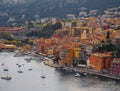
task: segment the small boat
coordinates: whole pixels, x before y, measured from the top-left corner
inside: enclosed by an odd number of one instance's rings
[[[87,73],[83,73],[83,76],[87,76],[89,74]]]
[[[5,75],[7,75],[0,78],[6,80],[11,80],[12,79],[9,75],[8,77],[8,72],[9,72],[8,68],[4,68],[3,70],[7,72],[6,73]]]
[[[45,78],[47,77],[45,76],[44,74],[40,77],[44,79]]]
[[[19,70],[18,73],[23,73],[23,71]]]
[[[5,76],[7,77],[2,77],[0,78],[6,80],[10,80],[13,79],[9,76]]]
[[[45,79],[46,77],[44,74],[43,64],[42,66],[42,73],[41,78]]]
[[[32,58],[25,58],[24,60],[28,61],[26,62],[31,62]]]
[[[19,57],[23,55],[21,53],[17,53],[13,56],[15,57]]]
[[[9,70],[6,68],[2,70],[7,71]]]
[[[27,70],[31,71],[33,69],[31,68]]]
[[[18,67],[21,67],[21,65],[18,65]]]
[[[4,66],[3,62],[1,65]]]
[[[21,60],[19,61],[20,63],[18,65],[19,68],[18,73],[23,73],[23,71],[21,69],[22,64],[21,66]]]
[[[81,76],[80,73],[75,73],[75,77],[80,77]]]
[[[23,67],[25,64],[22,64]]]
[[[93,77],[96,79],[98,79],[98,77]]]
[[[17,62],[16,65],[19,65]]]

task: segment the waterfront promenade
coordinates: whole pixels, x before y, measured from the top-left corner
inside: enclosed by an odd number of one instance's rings
[[[45,59],[44,62],[44,64],[49,66],[51,67],[58,68],[62,66],[59,64],[55,64],[52,59]]]
[[[112,76],[108,74],[104,74],[96,71],[97,70],[93,70],[89,68],[85,67],[64,67],[61,69],[64,70],[71,72],[72,71],[82,73],[87,73],[88,74],[97,76],[102,77],[109,78],[115,80],[120,81],[120,77],[118,77]],[[52,61],[54,60],[48,59],[46,60],[44,60],[44,64],[50,66],[51,67],[58,68],[62,67],[60,64],[56,64]]]

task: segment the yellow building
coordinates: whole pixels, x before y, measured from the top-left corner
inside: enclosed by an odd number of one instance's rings
[[[74,48],[74,58],[79,58],[80,57],[81,49],[82,48],[76,48],[78,47]]]

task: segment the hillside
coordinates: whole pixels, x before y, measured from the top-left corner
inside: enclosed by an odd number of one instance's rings
[[[9,25],[12,23],[13,24],[23,23],[26,20],[32,20],[37,18],[48,17],[54,17],[52,16],[59,17],[65,17],[67,13],[68,14],[71,13],[77,15],[78,17],[79,13],[79,12],[83,11],[88,12],[90,10],[98,10],[98,13],[96,14],[103,14],[103,11],[108,8],[117,7],[120,5],[120,1],[118,0],[0,0],[0,26]]]

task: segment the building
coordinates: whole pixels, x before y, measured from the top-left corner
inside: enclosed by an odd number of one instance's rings
[[[75,19],[75,15],[73,14],[67,14],[67,18],[70,19]]]
[[[111,64],[111,75],[118,76],[120,76],[120,58],[114,58]]]
[[[116,36],[114,40],[115,44],[118,45],[120,44],[120,36]]]
[[[105,70],[109,71],[110,69],[111,64],[112,60],[112,54],[109,52],[105,52],[107,53],[94,53],[90,55],[90,66],[94,69],[100,72],[103,72],[101,71]]]
[[[21,39],[23,37],[20,37],[26,34],[26,30],[24,29],[22,28],[24,27],[0,27],[0,34],[4,33],[5,32],[9,32],[12,36],[16,38],[20,38]]]
[[[0,43],[0,49],[11,49],[9,50],[13,49],[16,49],[16,45],[8,45]]]

